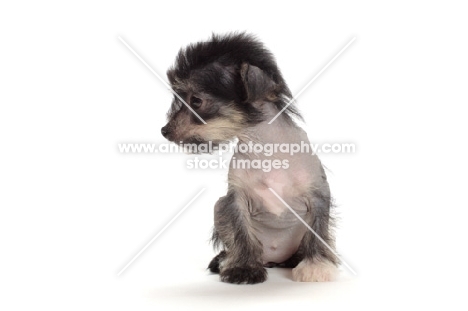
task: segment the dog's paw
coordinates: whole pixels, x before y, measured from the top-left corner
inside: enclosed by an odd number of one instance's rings
[[[327,260],[316,260],[304,259],[292,271],[293,280],[297,282],[324,282],[331,281],[335,280],[338,274],[338,270],[336,266],[331,262]]]
[[[267,273],[266,269],[260,266],[261,267],[237,267],[227,268],[221,271],[220,275],[221,281],[229,283],[242,284],[253,284],[260,283],[264,282],[267,278]]]
[[[225,251],[221,251],[219,254],[212,259],[208,266],[208,268],[211,272],[215,273],[219,273],[220,271],[221,266],[222,262],[226,256],[226,252]]]

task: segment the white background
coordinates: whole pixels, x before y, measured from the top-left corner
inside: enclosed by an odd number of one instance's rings
[[[466,9],[461,2],[393,1],[383,5],[375,2],[331,2],[320,4],[291,1],[235,1],[115,2],[92,1],[75,3],[29,2],[0,5],[0,283],[1,309],[95,310],[246,309],[262,308],[381,309],[409,309],[430,306],[453,310],[466,308],[466,189],[466,123],[468,54]],[[357,40],[299,97],[299,106],[307,122],[308,137],[317,142],[352,142],[358,146],[355,155],[320,155],[329,170],[328,175],[341,219],[337,234],[337,249],[358,276],[344,269],[338,282],[308,284],[292,282],[290,270],[269,269],[269,281],[252,287],[224,284],[204,269],[214,254],[209,243],[213,205],[226,191],[226,171],[186,170],[187,155],[125,155],[117,153],[118,142],[163,142],[160,132],[172,95],[117,39],[121,35],[162,77],[182,45],[209,37],[212,32],[221,33],[234,30],[244,30],[256,34],[273,52],[293,93],[297,92],[354,36]],[[203,188],[207,190],[119,277],[118,272]]]

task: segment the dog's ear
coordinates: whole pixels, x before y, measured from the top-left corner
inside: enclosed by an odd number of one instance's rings
[[[251,65],[247,63],[242,63],[240,73],[246,96],[246,102],[252,103],[258,100],[265,99],[271,100],[275,98],[275,91],[277,84],[266,74],[259,68],[255,66]]]

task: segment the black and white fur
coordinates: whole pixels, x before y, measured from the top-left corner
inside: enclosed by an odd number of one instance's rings
[[[227,194],[215,204],[213,244],[223,250],[210,262],[208,269],[219,274],[222,281],[230,283],[260,283],[267,279],[266,267],[280,266],[293,268],[293,280],[298,281],[328,281],[333,279],[337,271],[338,259],[269,189],[273,189],[330,247],[334,248],[334,239],[332,234],[331,199],[329,187],[324,170],[317,156],[307,153],[289,154],[277,153],[273,157],[282,161],[287,160],[290,166],[286,169],[273,169],[269,172],[256,169],[242,169],[230,167],[228,178],[229,185]],[[161,129],[162,133],[169,141],[200,144],[210,141],[215,145],[238,139],[238,143],[294,143],[309,142],[307,135],[293,119],[302,117],[292,104],[270,125],[268,123],[293,97],[281,74],[271,53],[253,36],[243,33],[233,33],[225,35],[213,35],[211,40],[190,45],[179,52],[173,67],[168,70],[167,75],[172,87],[208,124],[203,123],[175,96],[168,116],[169,123]],[[235,159],[267,159],[266,155],[250,153],[234,153]]]

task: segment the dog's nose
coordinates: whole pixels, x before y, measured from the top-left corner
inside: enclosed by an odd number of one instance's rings
[[[161,133],[164,137],[168,137],[166,136],[170,133],[169,132],[167,125],[161,128]]]

